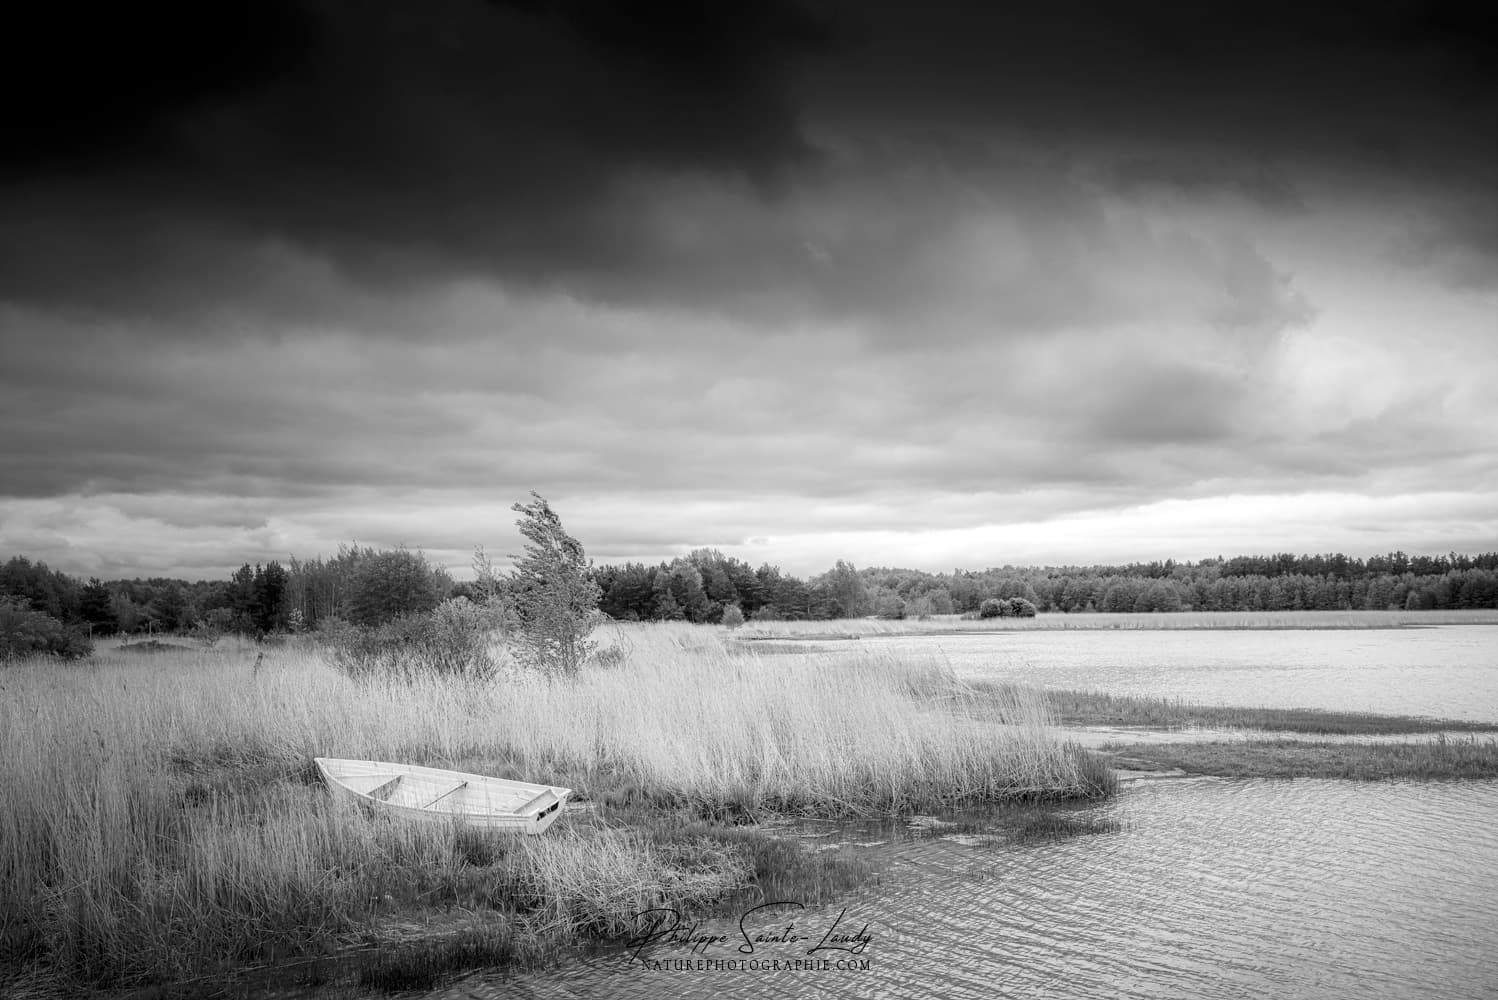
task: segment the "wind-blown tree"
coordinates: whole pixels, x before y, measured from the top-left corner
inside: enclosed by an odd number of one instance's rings
[[[514,636],[520,661],[554,675],[575,676],[596,646],[588,639],[597,621],[601,594],[582,545],[565,531],[559,517],[540,494],[532,491],[533,503],[513,505],[511,509],[523,516],[516,522],[526,542],[523,556],[510,556],[516,563],[510,580],[509,597],[515,627]]]

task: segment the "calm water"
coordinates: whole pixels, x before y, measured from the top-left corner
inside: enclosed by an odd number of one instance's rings
[[[855,643],[826,643],[906,656],[940,656],[963,676],[998,678],[1056,688],[1095,689],[1117,694],[1160,696],[1210,704],[1318,708],[1435,716],[1472,721],[1498,721],[1498,626],[1465,625],[1389,630],[1164,631],[1039,631],[957,636],[867,638]]]
[[[564,970],[511,980],[480,974],[437,995],[444,997],[740,997],[1307,998],[1490,998],[1498,996],[1498,782],[1356,784],[1351,782],[1190,779],[1131,782],[1116,800],[1093,809],[1119,821],[1119,830],[1034,846],[999,838],[890,836],[844,827],[818,848],[873,853],[884,871],[877,884],[831,908],[749,918],[751,933],[793,923],[805,942],[760,944],[752,956],[740,955],[736,919],[698,928],[730,939],[696,954],[687,946],[656,945],[642,954],[659,962],[780,960],[783,969],[644,967],[621,952],[577,962]],[[1457,626],[1432,629],[1367,632],[1073,632],[863,640],[861,645],[919,655],[938,651],[961,674],[1234,704],[1358,709],[1498,721],[1498,627]],[[847,906],[837,931],[868,929],[867,968],[787,971]],[[848,961],[853,955],[828,951],[810,958]]]

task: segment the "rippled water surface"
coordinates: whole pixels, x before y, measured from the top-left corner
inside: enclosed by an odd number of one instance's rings
[[[515,980],[474,978],[445,992],[448,997],[929,997],[1350,998],[1490,998],[1498,994],[1498,783],[1370,784],[1309,780],[1283,781],[1199,779],[1135,783],[1105,809],[1122,821],[1120,830],[1027,847],[1004,838],[988,843],[970,837],[896,840],[871,849],[883,859],[881,884],[828,909],[794,914],[764,926],[795,920],[798,929],[819,938],[846,904],[842,927],[868,928],[867,969],[801,971],[650,969],[620,953],[593,958],[557,972]],[[730,941],[695,956],[686,946],[646,949],[653,960],[739,959],[736,920],[701,928],[730,934]],[[804,960],[807,944],[759,946],[754,959]]]
[[[736,919],[698,928],[730,939],[697,954],[685,946],[654,945],[643,954],[667,967],[646,967],[620,952],[578,961],[565,969],[518,979],[479,974],[439,994],[444,997],[743,997],[1306,998],[1498,998],[1498,782],[1398,783],[1180,779],[1133,781],[1115,800],[1092,809],[1118,822],[1118,830],[1032,845],[999,836],[912,837],[839,827],[819,848],[872,853],[883,872],[876,884],[832,907],[749,921],[751,931],[793,922],[803,942],[760,945],[753,956],[740,955]],[[1239,705],[1300,706],[1498,721],[1498,627],[1453,626],[1389,631],[1020,632],[996,635],[882,638],[831,644],[828,656],[886,649],[904,656],[940,655],[962,675]],[[867,969],[672,968],[675,961],[808,961],[807,949],[847,906],[839,930],[868,928]],[[847,961],[852,955],[830,951],[809,958]]]
[[[1378,630],[1150,631],[1046,631],[914,637],[865,638],[856,643],[827,643],[910,656],[940,656],[962,675],[1008,679],[1055,688],[1097,689],[1116,694],[1160,696],[1195,702],[1244,706],[1300,707],[1435,716],[1465,720],[1498,721],[1498,626],[1458,625],[1423,628]]]

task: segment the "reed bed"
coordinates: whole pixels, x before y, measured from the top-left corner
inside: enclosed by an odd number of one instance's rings
[[[1437,718],[1295,708],[1245,707],[1195,704],[1179,699],[1116,695],[1097,691],[1046,689],[1046,694],[1062,726],[1123,726],[1162,729],[1206,728],[1215,729],[1238,729],[1330,735],[1360,735],[1450,732],[1498,732],[1498,723],[1446,720]]]
[[[743,891],[774,853],[743,838],[683,834],[683,824],[783,810],[822,815],[887,814],[1011,798],[1042,800],[1108,793],[1114,778],[1098,757],[1057,739],[1041,694],[1013,689],[980,692],[963,686],[942,665],[877,658],[782,660],[743,654],[713,630],[638,625],[605,635],[613,667],[593,667],[572,683],[515,673],[483,683],[421,677],[397,681],[349,678],[306,648],[107,651],[82,664],[28,660],[0,672],[0,992],[7,974],[101,987],[138,987],[337,953],[402,934],[413,918],[454,910],[505,914],[505,953],[617,933],[628,914],[656,905],[701,906]],[[594,811],[574,810],[542,838],[491,838],[458,827],[387,822],[340,805],[317,784],[311,758],[320,755],[396,760],[505,774],[571,786]],[[612,799],[651,811],[661,822],[621,826],[596,809]],[[470,936],[444,939],[452,955],[486,953]]]
[[[1135,770],[1175,769],[1191,774],[1241,778],[1322,778],[1367,781],[1402,780],[1436,781],[1493,779],[1498,776],[1498,740],[1469,737],[1448,737],[1443,734],[1431,740],[1396,743],[1316,743],[1290,740],[1118,745],[1107,748],[1120,766]]]

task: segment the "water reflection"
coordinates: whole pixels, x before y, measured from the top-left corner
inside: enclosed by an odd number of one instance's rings
[[[1132,783],[1114,803],[1098,807],[1119,821],[1118,831],[1026,846],[1007,838],[975,844],[972,837],[897,837],[867,848],[869,830],[843,829],[841,850],[870,850],[881,856],[886,871],[878,886],[833,908],[796,916],[805,928],[829,924],[846,903],[848,921],[869,927],[868,970],[800,972],[651,970],[614,953],[549,974],[506,981],[476,976],[440,994],[449,997],[994,997],[1287,998],[1492,997],[1498,982],[1498,783],[1364,784],[1328,781],[1233,781],[1198,779]],[[687,949],[656,948],[657,959],[731,958],[729,949],[694,955]],[[730,919],[713,925],[734,936],[739,928]]]

